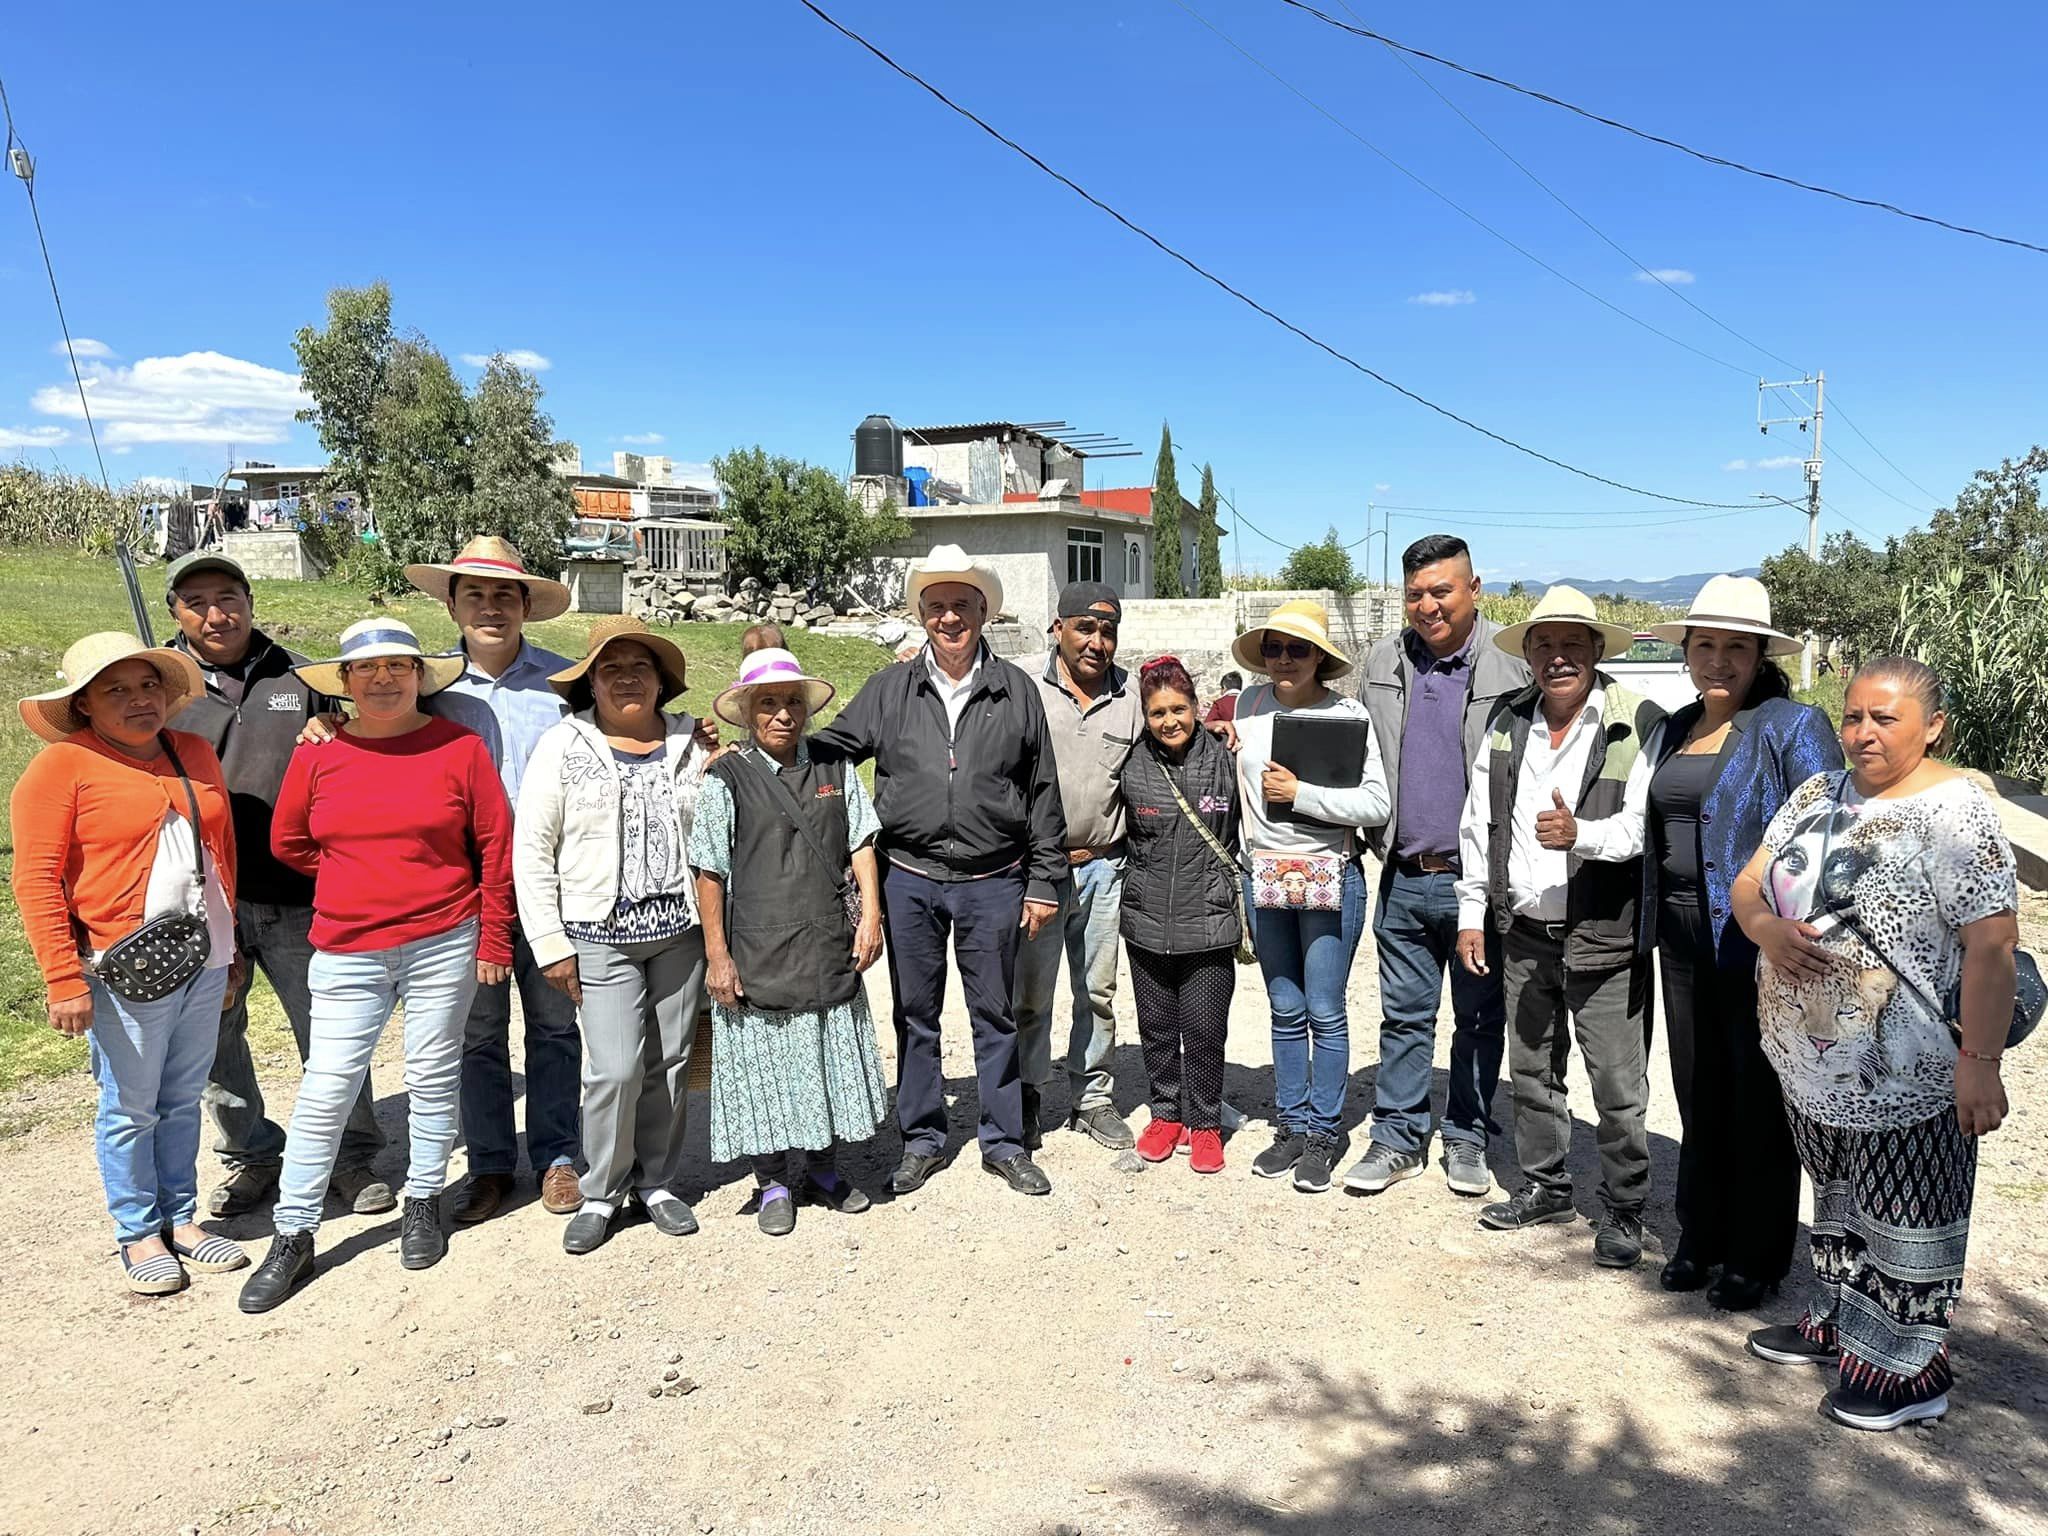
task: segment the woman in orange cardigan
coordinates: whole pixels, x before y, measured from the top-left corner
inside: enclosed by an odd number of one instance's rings
[[[133,636],[103,632],[79,640],[62,658],[63,687],[19,702],[28,729],[52,744],[33,759],[11,794],[15,852],[12,885],[28,938],[46,984],[48,1021],[65,1036],[90,1033],[92,1066],[101,1089],[95,1129],[97,1155],[129,1290],[151,1296],[182,1290],[187,1270],[224,1273],[249,1262],[240,1247],[197,1226],[200,1105],[229,989],[240,985],[233,930],[235,855],[227,794],[216,755],[201,737],[164,729],[166,720],[205,687],[197,666],[179,650],[149,648]],[[170,993],[146,1003],[122,996],[99,974],[107,949],[155,919],[184,912],[202,918],[208,939],[205,964]],[[203,855],[195,855],[190,806],[196,799]]]

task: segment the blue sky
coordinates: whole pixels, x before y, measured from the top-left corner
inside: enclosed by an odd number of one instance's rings
[[[611,4],[570,25],[556,5],[341,5],[41,6],[23,14],[0,61],[20,132],[39,157],[38,193],[75,333],[105,349],[91,364],[114,475],[214,476],[230,451],[279,463],[318,455],[311,433],[290,423],[293,329],[319,320],[328,287],[386,278],[399,316],[457,358],[516,348],[544,360],[548,408],[593,465],[640,437],[687,463],[748,442],[844,468],[854,425],[871,410],[908,422],[1056,418],[1129,436],[1147,456],[1097,464],[1091,484],[1145,483],[1162,418],[1172,422],[1188,491],[1207,458],[1246,518],[1283,542],[1366,535],[1366,503],[1487,511],[1394,519],[1394,549],[1435,525],[1463,532],[1494,576],[1653,576],[1747,565],[1804,534],[1789,508],[1704,521],[1577,480],[1439,419],[1325,357],[1159,255],[785,0],[718,6]],[[830,0],[826,7],[1109,202],[1295,322],[1408,386],[1500,432],[1616,479],[1706,502],[1801,494],[1799,433],[1757,434],[1755,377],[1794,375],[1655,285],[1521,174],[1390,55],[1270,0],[1186,0],[1189,6],[1387,154],[1610,303],[1735,366],[1707,362],[1603,309],[1446,208],[1221,41],[1177,0],[1047,0],[1026,9],[935,0]],[[1710,168],[1467,79],[1415,67],[1618,244],[1732,329],[1829,380],[1827,502],[1878,535],[1904,528],[1965,479],[2043,437],[2036,337],[2048,318],[2048,261]],[[1386,33],[1725,155],[2048,244],[2048,161],[2033,104],[2048,12],[2005,2],[1930,16],[1922,5],[1730,3],[1717,8],[1358,5]],[[0,194],[0,451],[89,468],[23,199]],[[1283,552],[1242,529],[1224,559],[1270,568]]]

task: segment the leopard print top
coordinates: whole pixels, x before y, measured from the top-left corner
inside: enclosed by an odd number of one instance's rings
[[[1962,957],[1959,929],[1973,922],[2018,908],[2016,866],[1994,810],[1977,785],[1957,776],[1900,799],[1865,799],[1840,771],[1815,775],[1794,792],[1766,829],[1763,892],[1774,913],[1813,922],[1843,962],[1821,981],[1793,980],[1758,960],[1760,1039],[1789,1100],[1808,1118],[1851,1130],[1903,1129],[1953,1106],[1956,1037],[1848,926],[1822,909],[1848,907],[1858,925],[1927,998],[1945,999],[1958,978]]]

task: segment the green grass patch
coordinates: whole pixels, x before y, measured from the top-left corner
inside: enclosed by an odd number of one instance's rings
[[[1847,683],[1840,671],[1816,677],[1812,687],[1808,689],[1795,688],[1795,696],[1799,701],[1822,709],[1839,729],[1842,717]],[[1796,677],[1796,663],[1793,667]]]

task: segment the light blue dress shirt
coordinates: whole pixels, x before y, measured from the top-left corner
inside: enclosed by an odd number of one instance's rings
[[[549,676],[570,666],[570,660],[522,640],[520,651],[502,675],[494,679],[469,662],[464,648],[465,670],[451,685],[423,701],[425,711],[473,730],[483,738],[498,769],[509,801],[516,809],[524,768],[541,736],[570,713],[568,703],[549,686]]]

